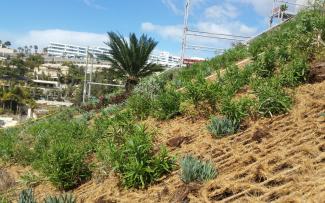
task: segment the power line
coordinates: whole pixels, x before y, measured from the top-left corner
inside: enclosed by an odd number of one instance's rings
[[[210,36],[202,34],[188,33],[186,34],[189,36],[203,37],[206,38],[219,39],[233,41],[245,41],[244,39],[232,38],[224,37],[214,36]]]
[[[216,33],[202,31],[192,30],[187,30],[190,32],[205,34],[212,35],[226,36],[231,37],[241,38],[245,38],[247,39],[252,37],[249,36],[233,35],[232,34]]]

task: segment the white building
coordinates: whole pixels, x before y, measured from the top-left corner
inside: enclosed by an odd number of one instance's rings
[[[14,54],[14,50],[9,48],[1,48],[0,46],[0,56],[1,58],[5,58],[7,56],[13,55]]]
[[[170,67],[170,68],[178,66],[180,63],[180,57],[172,55],[168,52],[164,51],[160,52],[155,51],[150,55],[149,59],[149,63],[153,63],[161,65],[166,67]]]
[[[68,44],[54,43],[52,42],[47,48],[47,52],[49,56],[59,56],[57,57],[63,56],[68,57],[85,58],[87,54],[87,47],[85,47],[74,45]],[[100,47],[97,47],[93,48],[89,48],[88,51],[89,53],[95,55],[93,56],[98,57],[100,55],[107,55],[109,50],[108,48]]]

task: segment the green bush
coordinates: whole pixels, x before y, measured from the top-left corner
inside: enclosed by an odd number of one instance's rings
[[[258,56],[257,57],[256,61],[254,63],[257,75],[261,77],[268,77],[272,76],[275,70],[276,66],[276,55],[274,49],[272,49],[265,51],[265,52]]]
[[[193,81],[185,86],[186,90],[184,97],[187,100],[191,101],[195,106],[197,110],[198,111],[202,111],[206,114],[209,114],[216,111],[216,106],[217,100],[221,98],[224,90],[221,83],[216,82],[214,83],[210,83],[206,80],[204,78],[200,77],[195,81]]]
[[[154,101],[148,95],[144,93],[145,94],[135,94],[128,98],[127,102],[127,106],[130,110],[137,118],[142,119],[143,119],[147,118],[150,114],[152,110],[152,106]]]
[[[44,199],[44,203],[77,203],[76,198],[72,197],[74,196],[70,194],[62,194],[58,196],[50,196]]]
[[[263,116],[271,116],[283,113],[285,113],[289,110],[293,103],[292,99],[281,87],[280,81],[276,78],[270,78],[272,79],[264,80],[258,80],[253,84],[253,88],[258,98],[258,104],[257,111]]]
[[[19,195],[18,203],[36,203],[32,189],[25,189],[27,190],[22,190]]]
[[[288,87],[294,87],[298,85],[307,81],[309,67],[308,69],[307,61],[306,60],[302,58],[297,56],[298,57],[288,64],[283,66],[280,71],[280,81],[283,86]]]
[[[216,58],[211,59],[211,62],[210,62],[216,70],[218,70],[222,68],[226,68],[228,66],[232,65],[237,62],[238,62],[243,59],[244,59],[249,56],[247,46],[243,44],[238,44],[234,46],[234,47],[227,50],[221,55],[214,57]]]
[[[73,145],[71,141],[63,140],[52,144],[49,149],[43,155],[39,166],[41,170],[49,179],[54,185],[60,189],[68,190],[74,188],[90,178],[91,174],[88,164],[84,161],[86,157],[84,152]]]
[[[220,110],[221,114],[222,114],[229,119],[239,124],[243,119],[249,115],[250,115],[254,114],[256,106],[256,101],[253,99],[245,97],[243,97],[239,100],[233,100],[230,98],[224,98],[222,102],[221,101],[221,106]]]
[[[215,178],[217,174],[217,172],[212,163],[202,161],[196,158],[191,155],[187,155],[182,159],[180,163],[181,169],[181,179],[186,183],[188,183],[196,181],[206,181]]]
[[[163,149],[157,154],[154,153],[151,135],[146,130],[145,126],[137,125],[132,133],[126,131],[124,137],[128,138],[121,143],[116,142],[112,139],[108,139],[105,144],[103,144],[98,152],[98,158],[105,163],[110,165],[116,172],[120,173],[124,184],[127,187],[143,188],[145,187],[159,178],[163,175],[170,172],[172,169],[174,164],[172,159],[168,156],[167,151]]]
[[[162,75],[158,76],[150,76],[141,80],[139,84],[136,86],[134,90],[133,89],[134,94],[144,95],[144,94],[148,96],[150,99],[154,99],[163,91],[167,81]]]
[[[172,90],[167,90],[160,94],[155,102],[154,107],[154,114],[158,119],[162,119],[162,120],[174,118],[176,115],[180,113],[181,94],[179,93],[175,90],[171,89]]]
[[[222,138],[223,136],[230,135],[236,133],[239,127],[239,125],[237,121],[231,120],[227,118],[223,118],[213,117],[212,116],[210,124],[208,126],[208,130],[217,138]]]
[[[5,161],[9,161],[13,159],[14,157],[15,150],[15,146],[17,142],[18,141],[17,136],[19,132],[19,129],[15,128],[8,128],[10,129],[0,130],[0,141],[1,139],[0,146],[0,158],[4,160]]]

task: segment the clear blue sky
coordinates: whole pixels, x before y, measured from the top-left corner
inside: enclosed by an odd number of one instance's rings
[[[117,31],[124,35],[133,32],[138,34],[145,33],[154,38],[159,42],[158,49],[168,51],[179,55],[183,18],[183,9],[185,0],[2,0],[0,4],[1,8],[0,17],[0,39],[3,41],[8,40],[12,41],[14,47],[36,44],[43,48],[51,41],[84,45],[97,46],[104,46],[103,41],[106,41],[106,31]],[[192,4],[190,18],[190,26],[194,29],[205,31],[214,32],[246,35],[251,36],[261,31],[267,27],[267,16],[269,15],[273,0],[192,0]],[[192,44],[208,45],[220,48],[229,46],[229,42],[218,40],[211,40],[195,38],[189,39]],[[204,56],[208,53],[195,53],[189,52],[188,55],[195,55]]]

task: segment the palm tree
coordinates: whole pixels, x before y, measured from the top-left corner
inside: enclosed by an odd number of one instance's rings
[[[37,55],[38,51],[38,46],[36,45],[34,45],[34,51]]]
[[[112,32],[108,32],[109,41],[105,43],[110,49],[108,56],[103,57],[112,63],[112,70],[119,76],[127,80],[125,86],[126,92],[130,92],[139,81],[139,78],[147,76],[155,72],[159,72],[163,70],[163,68],[157,65],[152,63],[147,63],[150,55],[158,43],[153,39],[148,37],[144,34],[138,39],[134,33],[130,33],[128,42],[122,35]]]
[[[4,41],[4,45],[7,49],[8,48],[11,46],[11,42],[10,41],[6,41],[5,43]]]

